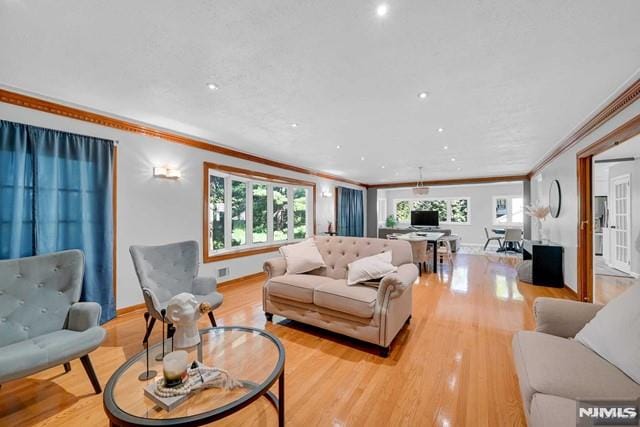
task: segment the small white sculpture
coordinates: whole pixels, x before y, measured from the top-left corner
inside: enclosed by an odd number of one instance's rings
[[[189,293],[180,293],[169,300],[167,308],[167,317],[176,328],[173,338],[174,348],[190,348],[200,343],[200,337],[197,326],[197,322],[201,314],[198,303],[194,296]]]

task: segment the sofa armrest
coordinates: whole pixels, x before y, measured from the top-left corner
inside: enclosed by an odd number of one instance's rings
[[[418,277],[419,274],[418,269],[414,264],[404,264],[399,266],[397,272],[386,275],[381,281],[378,290],[377,299],[379,304],[383,301],[388,291],[390,291],[390,298],[395,298],[402,294],[405,290],[413,284]]]
[[[283,256],[282,257],[274,258],[266,260],[263,265],[263,269],[267,274],[269,279],[275,277],[284,275],[286,272],[286,262]]]
[[[566,338],[572,338],[590,321],[603,306],[599,304],[594,304],[555,298],[539,297],[534,302],[534,315],[536,322],[536,331]]]
[[[212,277],[197,277],[193,280],[192,287],[192,294],[197,295],[207,295],[217,290],[217,280]]]
[[[92,302],[79,302],[71,305],[68,317],[67,329],[79,332],[85,331],[93,327],[99,326],[100,316],[101,318],[101,307],[98,303]]]

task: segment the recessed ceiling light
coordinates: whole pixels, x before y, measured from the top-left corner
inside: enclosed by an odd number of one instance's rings
[[[209,82],[208,84],[207,82],[207,86],[210,90],[214,91],[219,89],[219,88],[215,83],[211,82]]]
[[[440,133],[444,132],[444,128],[441,127],[436,130]]]
[[[448,150],[448,146],[446,145],[444,146],[443,147],[444,150]]]
[[[418,93],[418,98],[423,100],[428,98],[429,94],[429,93],[425,91]]]
[[[383,4],[378,5],[376,9],[376,13],[379,17],[383,17],[387,15],[388,11],[388,5],[383,3]]]
[[[290,126],[293,128],[297,128],[298,126],[298,124],[296,123],[292,123]]]
[[[456,160],[455,156],[454,158],[453,156],[451,159],[452,162],[455,162]]]
[[[461,168],[459,167],[456,169],[459,171],[461,171]]]
[[[360,158],[361,161],[364,161],[365,159],[364,155],[363,157],[362,155]]]
[[[385,165],[382,165],[381,168],[384,169],[385,167]]]
[[[336,149],[341,149],[341,147],[342,146],[338,145],[337,144]]]

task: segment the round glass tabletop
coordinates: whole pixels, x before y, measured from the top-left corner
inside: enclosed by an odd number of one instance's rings
[[[224,417],[246,406],[264,394],[278,407],[278,400],[268,389],[283,375],[285,356],[284,348],[278,339],[266,331],[247,327],[225,326],[200,330],[201,342],[197,347],[187,350],[190,361],[199,360],[206,366],[224,369],[245,385],[241,388],[227,391],[219,388],[212,388],[192,393],[188,399],[170,411],[163,410],[144,394],[144,388],[162,377],[162,361],[155,361],[155,356],[162,353],[162,342],[149,348],[149,369],[158,372],[157,377],[141,382],[137,377],[146,370],[146,351],[137,354],[122,365],[109,380],[104,393],[104,405],[113,425],[178,425],[185,424],[194,425],[211,422]],[[171,341],[167,340],[164,344],[166,353],[170,352]]]

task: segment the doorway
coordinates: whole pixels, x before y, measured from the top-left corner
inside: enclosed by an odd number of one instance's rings
[[[579,205],[578,251],[578,288],[580,300],[605,304],[634,284],[640,284],[640,115],[633,119],[577,154]]]

